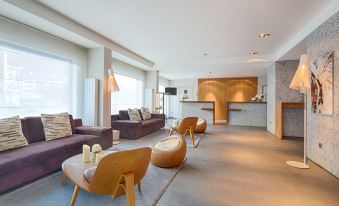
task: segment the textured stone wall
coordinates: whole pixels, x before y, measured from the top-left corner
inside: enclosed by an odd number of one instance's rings
[[[275,64],[273,64],[268,68],[267,73],[267,90],[268,94],[267,95],[267,130],[273,134],[275,134],[275,96],[276,90],[275,92],[276,84],[276,78],[275,80],[276,73],[275,68]]]
[[[292,80],[298,66],[300,60],[286,60],[284,61],[280,61],[276,62],[276,91],[275,96],[276,105],[277,107],[280,101],[304,101],[299,91],[290,89],[289,86]],[[283,134],[284,136],[299,137],[303,137],[304,120],[303,108],[285,108],[283,115],[284,123]]]
[[[276,109],[281,101],[303,101],[302,97],[298,91],[290,89],[289,86],[297,68],[299,60],[287,60],[283,61],[278,61],[273,64],[268,70],[267,75],[268,91],[267,110],[267,130],[273,134],[277,133],[276,132]],[[283,115],[284,121],[283,136],[303,137],[303,108],[289,108],[285,109]]]
[[[310,106],[311,99],[308,98],[309,105],[308,110],[308,142],[307,146],[308,158],[317,163],[336,176],[339,177],[339,107],[339,35],[339,12],[338,12],[325,22],[308,36],[307,41],[307,48],[310,59],[310,61],[329,51],[334,51],[334,116],[329,115],[313,114],[311,110],[311,104]],[[320,142],[322,144],[322,148],[318,147]]]

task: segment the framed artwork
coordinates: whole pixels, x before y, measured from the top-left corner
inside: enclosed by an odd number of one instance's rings
[[[334,56],[334,52],[332,51],[326,53],[315,59],[311,63],[311,93],[312,109],[313,113],[324,114],[329,115],[333,115],[334,106],[333,101],[333,86]]]
[[[191,88],[181,88],[180,87],[179,92],[180,101],[185,101],[192,100],[193,98],[193,89]]]

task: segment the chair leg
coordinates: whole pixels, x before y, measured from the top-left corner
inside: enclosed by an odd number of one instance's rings
[[[194,134],[192,129],[190,129],[190,136],[192,140],[193,148],[195,146],[194,141],[195,141],[194,138]]]
[[[134,174],[132,173],[127,173],[129,174],[124,174],[125,179],[126,183],[125,192],[126,190],[127,204],[129,206],[135,206],[135,202],[134,185]]]
[[[169,136],[171,136],[173,132],[173,129],[169,129]]]
[[[78,185],[75,185],[74,191],[73,194],[71,201],[70,206],[74,206],[78,195],[79,189],[80,189]]]
[[[141,191],[141,180],[138,184],[138,189],[140,193]]]
[[[67,178],[65,173],[63,171],[62,173],[61,180],[61,184],[64,186],[66,184],[66,180]]]

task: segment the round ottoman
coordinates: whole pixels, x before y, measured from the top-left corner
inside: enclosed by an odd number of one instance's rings
[[[152,148],[151,163],[156,166],[158,167],[167,168],[175,167],[181,165],[181,164],[185,158],[186,154],[186,143],[184,139],[180,136],[170,136],[153,145]]]
[[[197,125],[194,131],[194,133],[200,134],[205,133],[207,127],[207,123],[205,119],[199,119],[197,123]]]

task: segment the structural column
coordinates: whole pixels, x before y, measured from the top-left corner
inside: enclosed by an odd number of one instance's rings
[[[96,109],[97,117],[97,126],[111,127],[111,95],[108,89],[108,69],[110,69],[112,64],[112,51],[107,48],[102,47],[98,48],[92,48],[88,50],[88,67],[87,78],[94,78],[99,80],[98,91],[98,105]]]

